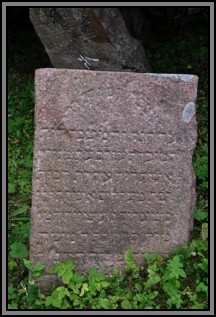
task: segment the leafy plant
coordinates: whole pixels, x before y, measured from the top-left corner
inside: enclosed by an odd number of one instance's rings
[[[15,258],[19,258],[21,259],[26,256],[28,251],[27,250],[26,246],[23,243],[19,242],[14,242],[10,247],[11,250],[9,254],[11,256],[9,257]]]

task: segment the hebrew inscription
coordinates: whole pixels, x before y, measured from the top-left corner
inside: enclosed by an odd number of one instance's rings
[[[182,121],[182,113],[187,102],[196,103],[197,76],[190,76],[185,80],[186,75],[165,75],[111,72],[98,72],[79,70],[41,69],[36,71],[35,85],[36,93],[35,119],[36,123],[35,138],[30,256],[33,263],[42,262],[47,263],[47,270],[38,283],[45,289],[51,285],[52,280],[48,273],[48,268],[57,261],[71,258],[80,272],[86,272],[93,266],[107,274],[114,266],[123,269],[123,255],[131,247],[138,262],[142,263],[143,255],[145,251],[158,251],[165,256],[177,246],[188,241],[192,225],[192,215],[196,197],[195,190],[195,180],[192,164],[192,156],[196,141],[196,119],[194,115],[188,123]]]

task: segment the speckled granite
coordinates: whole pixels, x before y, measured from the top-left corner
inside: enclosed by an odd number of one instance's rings
[[[58,69],[40,69],[36,71],[35,82],[36,100],[35,111],[35,119],[36,127],[35,134],[32,212],[30,250],[30,258],[33,263],[44,262],[48,267],[38,283],[45,292],[54,280],[48,273],[48,268],[58,260],[72,259],[80,272],[87,272],[89,268],[94,266],[102,272],[109,273],[114,266],[123,269],[123,255],[129,248],[133,250],[136,261],[142,265],[144,251],[158,251],[165,256],[176,247],[188,241],[193,224],[193,210],[196,198],[195,187],[195,177],[192,165],[192,157],[197,137],[197,126],[195,114],[195,105],[197,94],[197,76],[189,75],[149,74]]]

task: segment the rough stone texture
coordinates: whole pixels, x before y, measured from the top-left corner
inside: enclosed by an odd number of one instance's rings
[[[194,104],[196,100],[198,77],[191,75],[143,74],[135,73],[55,69],[38,69],[36,73],[36,95],[35,118],[36,124],[34,158],[32,213],[30,250],[30,258],[33,263],[45,262],[48,268],[58,260],[73,259],[79,272],[87,272],[89,268],[94,266],[107,274],[113,266],[123,269],[123,255],[130,247],[133,251],[137,262],[142,264],[144,251],[158,251],[165,256],[176,247],[188,241],[193,224],[192,214],[196,199],[195,186],[195,178],[192,166],[192,156],[196,143],[197,134],[196,129],[197,125],[195,116],[190,110],[184,121],[188,103]],[[43,290],[47,290],[52,280],[46,271],[39,284]]]
[[[118,8],[30,8],[30,18],[41,41],[45,47],[47,53],[54,67],[59,68],[87,69],[100,70],[130,70],[142,72],[151,71],[150,65],[141,42],[134,38],[130,33]]]

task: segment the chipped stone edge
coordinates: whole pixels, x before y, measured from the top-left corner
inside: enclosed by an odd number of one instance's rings
[[[178,80],[183,80],[181,81],[188,82],[192,80],[192,79],[197,77],[196,75],[184,74],[170,74],[160,73],[162,74],[154,73],[144,73],[150,75],[150,76],[161,77],[170,78],[174,78]]]

